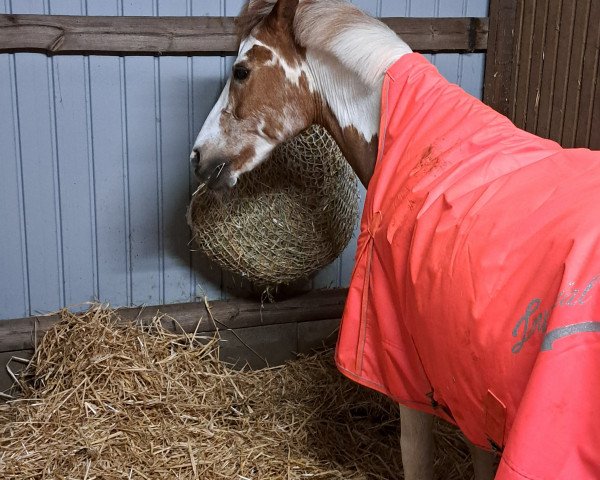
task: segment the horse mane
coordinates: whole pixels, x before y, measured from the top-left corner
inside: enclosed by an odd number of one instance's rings
[[[334,56],[347,68],[357,73],[364,83],[377,88],[386,71],[400,56],[411,52],[410,47],[382,22],[368,15],[355,6],[344,0],[300,0],[294,23],[294,35],[299,45],[328,53]],[[278,0],[247,0],[237,21],[238,36],[242,39],[248,37],[252,32],[271,12]]]

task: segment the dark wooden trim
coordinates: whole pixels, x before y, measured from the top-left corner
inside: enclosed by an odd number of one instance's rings
[[[442,52],[448,52],[463,53],[479,51],[486,51],[488,47],[488,41],[489,21],[487,17],[480,18],[476,17],[468,18],[418,18],[388,17],[380,19],[386,24],[416,51],[437,53]]]
[[[51,55],[61,54],[146,55],[226,55],[237,53],[238,43],[235,33],[235,19],[230,17],[147,17],[28,15],[15,15],[1,14],[0,19],[0,53],[13,52],[39,52]],[[482,51],[487,48],[488,18],[394,18],[381,19],[387,24],[416,50],[426,52],[459,52]]]
[[[248,300],[231,300],[209,302],[210,314],[203,302],[118,309],[118,314],[123,322],[138,320],[144,322],[152,319],[159,313],[164,315],[163,325],[170,330],[175,332],[183,330],[187,332],[213,332],[217,330],[235,329],[341,318],[347,293],[347,289],[334,289],[311,292],[294,298],[274,303],[261,303]],[[52,315],[22,318],[0,321],[0,352],[14,351],[32,349],[47,330],[59,321],[61,315]]]
[[[490,7],[488,49],[486,63],[484,87],[484,102],[504,115],[511,116],[511,92],[515,63],[515,36],[518,0],[490,0]]]

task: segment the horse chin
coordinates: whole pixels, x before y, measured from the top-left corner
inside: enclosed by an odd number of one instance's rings
[[[220,194],[225,194],[229,191],[236,185],[237,181],[237,177],[229,175],[223,175],[208,185],[208,190]]]
[[[237,175],[226,174],[228,175],[223,175],[209,185],[207,190],[215,196],[218,197],[224,197],[236,186],[238,179]]]

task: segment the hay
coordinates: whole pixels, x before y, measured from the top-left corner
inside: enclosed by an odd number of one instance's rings
[[[275,479],[380,479],[391,480],[401,478],[397,407],[383,397],[362,388],[343,378],[332,365],[330,352],[289,362],[288,366],[257,371],[234,371],[218,361],[218,342],[206,339],[203,346],[190,336],[169,334],[155,321],[142,329],[135,326],[117,326],[115,313],[98,308],[77,316],[63,312],[63,320],[44,337],[23,379],[23,398],[0,406],[0,479],[76,478],[81,479]],[[456,433],[441,424],[437,434],[442,460],[436,467],[440,479],[450,480],[470,478],[465,448]]]
[[[238,185],[224,195],[216,196],[203,191],[193,197],[188,213],[188,221],[198,247],[221,267],[245,277],[259,286],[271,286],[290,283],[309,276],[337,258],[348,244],[355,227],[358,213],[358,194],[356,178],[335,142],[322,127],[312,126],[302,134],[277,148],[270,159],[251,172],[240,177]]]

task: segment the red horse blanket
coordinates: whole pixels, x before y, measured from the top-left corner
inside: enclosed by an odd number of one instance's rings
[[[388,72],[383,85],[379,157],[367,194],[355,265],[336,353],[338,368],[351,379],[382,392],[400,403],[438,415],[456,424],[476,445],[504,450],[496,479],[600,479],[600,153],[582,149],[562,149],[559,145],[517,129],[510,121],[445,80],[421,55],[413,54],[401,58]]]

